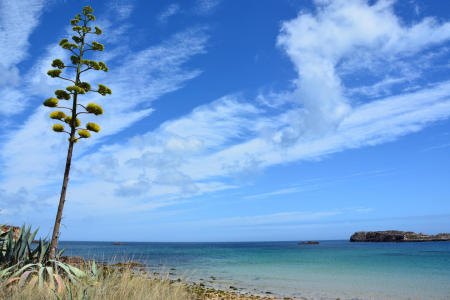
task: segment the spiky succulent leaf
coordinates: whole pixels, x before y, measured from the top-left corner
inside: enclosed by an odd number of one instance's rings
[[[17,268],[17,265],[13,265],[11,266],[6,268],[2,270],[0,270],[0,278],[3,278],[8,277],[8,276],[11,272],[12,271],[16,268]]]
[[[54,289],[55,288],[54,275],[53,277],[54,273],[53,267],[48,266],[46,267],[45,268],[45,269],[47,273],[48,274],[47,279],[48,280],[50,284],[50,288]]]
[[[20,278],[18,277],[14,277],[16,278],[11,278],[6,282],[5,286],[9,286],[13,284],[15,282],[20,280]]]
[[[29,270],[25,272],[20,276],[19,285],[19,286],[23,286],[30,275],[36,272],[37,271],[31,270]]]
[[[62,269],[67,277],[68,277],[71,282],[76,282],[76,280],[73,276],[69,268],[67,267],[70,265],[66,264],[62,263],[63,262],[55,261],[54,260],[51,262],[54,262],[56,266]],[[82,272],[81,269],[80,271]]]
[[[16,265],[18,267],[14,273],[12,273],[11,277],[15,277],[20,276],[26,271],[35,268],[33,267],[38,267],[42,264],[36,263],[29,263],[31,264],[27,264],[21,267],[20,268],[20,264]]]
[[[80,269],[76,267],[72,266],[68,264],[64,264],[69,270],[71,272],[77,277],[80,278],[86,277],[86,273]],[[59,266],[63,265],[63,263],[59,262],[58,264]]]
[[[58,258],[65,252],[66,248],[63,248],[63,249],[59,251],[56,255],[56,258]]]
[[[39,268],[39,272],[38,279],[39,277],[38,283],[39,281],[39,287],[41,288],[43,287],[44,277],[44,268],[42,267]]]

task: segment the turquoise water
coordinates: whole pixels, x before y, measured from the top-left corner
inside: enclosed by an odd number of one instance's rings
[[[116,246],[109,242],[61,242],[59,246],[67,248],[66,254],[107,261],[124,259],[138,260],[148,265],[151,269],[171,272],[173,277],[179,277],[217,287],[225,287],[234,286],[253,293],[261,293],[270,292],[276,295],[302,297],[309,299],[379,299],[450,299],[450,242],[412,243],[351,243],[347,241],[321,241],[319,245],[299,245],[295,242],[211,243],[125,243]]]

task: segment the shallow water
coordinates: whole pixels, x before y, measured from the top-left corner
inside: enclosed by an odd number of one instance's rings
[[[271,292],[277,295],[303,297],[314,299],[384,299],[450,299],[450,242],[406,243],[351,243],[347,241],[321,241],[319,245],[299,245],[295,242],[210,243],[132,243],[126,242],[121,245],[114,245],[110,242],[61,242],[59,246],[67,248],[65,255],[79,256],[101,260],[139,260],[153,268],[169,270],[178,276],[188,280],[199,281],[201,277],[208,284],[225,287],[233,286],[256,293]],[[217,279],[212,281],[209,276],[213,276]]]

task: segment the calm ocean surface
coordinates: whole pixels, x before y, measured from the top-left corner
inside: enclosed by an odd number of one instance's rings
[[[221,287],[233,286],[255,293],[271,292],[276,295],[301,297],[316,299],[386,299],[450,299],[450,242],[408,243],[351,243],[347,241],[321,241],[319,245],[299,245],[295,242],[210,243],[132,243],[126,242],[121,245],[114,245],[110,242],[60,242],[60,247],[66,248],[65,255],[80,256],[104,261],[113,260],[138,260],[146,264],[153,270],[176,273],[172,276],[199,282],[201,277],[206,285]],[[214,276],[217,280],[212,280],[209,276]]]

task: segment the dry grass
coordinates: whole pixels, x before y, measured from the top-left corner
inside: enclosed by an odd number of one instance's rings
[[[102,300],[106,299],[111,300],[146,299],[153,300],[165,300],[194,299],[185,286],[178,284],[172,284],[167,280],[154,280],[142,275],[136,275],[130,270],[121,270],[121,272],[106,273],[96,282],[81,282],[75,285],[65,282],[67,287],[58,293],[47,285],[41,288],[29,284],[21,287],[17,285],[12,287],[6,287],[4,282],[0,284],[0,299],[10,300],[27,299],[84,300]]]
[[[45,300],[130,300],[185,300],[270,300],[274,300],[271,297],[244,295],[231,291],[225,291],[208,288],[200,284],[188,284],[179,280],[169,280],[168,276],[159,278],[150,278],[148,274],[144,272],[134,265],[132,261],[124,264],[117,263],[114,266],[102,267],[97,281],[92,279],[79,281],[75,284],[71,283],[67,280],[64,281],[63,286],[59,291],[53,286],[44,281],[43,287],[39,287],[36,283],[37,277],[30,276],[25,284],[20,285],[19,281],[15,281],[14,284],[7,285],[5,281],[0,281],[0,299],[9,300]],[[79,266],[84,270],[87,265]]]

